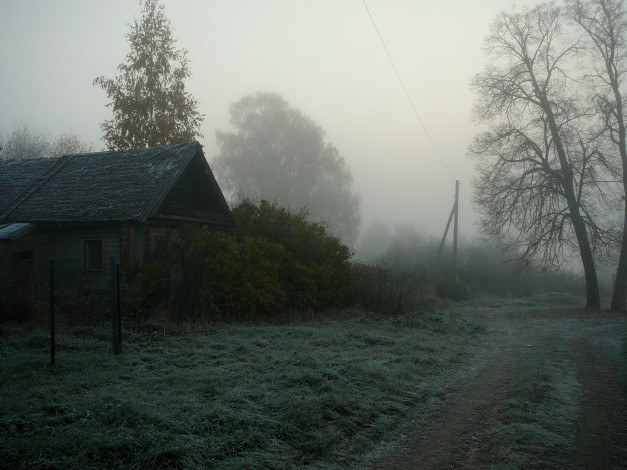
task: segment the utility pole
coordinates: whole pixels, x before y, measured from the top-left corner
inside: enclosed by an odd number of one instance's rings
[[[437,258],[441,257],[440,256],[447,237],[451,222],[454,221],[453,246],[453,278],[456,279],[457,275],[456,269],[457,261],[458,230],[458,224],[459,190],[459,180],[456,180],[455,191],[455,201],[448,220],[445,231],[440,243],[438,251]]]

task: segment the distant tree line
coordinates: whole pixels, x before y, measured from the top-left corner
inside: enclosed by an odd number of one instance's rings
[[[496,245],[480,241],[462,243],[459,252],[457,267],[457,279],[451,279],[452,257],[451,249],[447,248],[438,256],[439,240],[427,236],[409,226],[400,226],[391,231],[383,222],[375,222],[365,230],[356,249],[355,257],[362,266],[357,274],[361,276],[377,276],[387,280],[389,295],[404,288],[403,301],[406,310],[412,302],[420,304],[431,303],[444,299],[455,300],[469,300],[491,295],[506,298],[523,298],[551,291],[580,295],[585,286],[582,276],[571,269],[543,268],[537,263],[533,262],[524,267],[510,261],[520,255],[516,253],[506,253]],[[394,303],[389,299],[385,303],[389,306]]]
[[[28,121],[15,125],[13,129],[5,136],[0,134],[0,158],[5,159],[22,159],[43,158],[60,155],[90,152],[94,150],[94,146],[84,141],[79,137],[71,133],[64,133],[55,138],[51,138],[47,132],[33,127]]]

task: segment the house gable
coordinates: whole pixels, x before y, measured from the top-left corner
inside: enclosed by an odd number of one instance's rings
[[[196,154],[191,160],[175,183],[169,190],[151,217],[157,219],[163,219],[182,220],[212,224],[233,225],[232,217],[225,200],[202,154]]]

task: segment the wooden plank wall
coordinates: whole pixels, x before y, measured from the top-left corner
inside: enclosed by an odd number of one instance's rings
[[[13,253],[32,250],[34,255],[34,276],[38,279],[47,284],[47,275],[50,258],[55,261],[56,279],[55,285],[59,288],[78,288],[83,290],[108,288],[111,282],[110,261],[112,256],[117,264],[120,258],[119,227],[114,227],[51,229],[36,231],[10,243],[11,259]],[[83,243],[84,239],[103,240],[103,270],[95,272],[86,272],[83,267]]]

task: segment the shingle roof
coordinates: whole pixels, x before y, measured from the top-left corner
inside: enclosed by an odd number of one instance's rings
[[[223,196],[211,172],[198,142],[190,142],[171,146],[112,152],[104,152],[70,155],[44,159],[0,161],[0,223],[17,222],[94,222],[117,221],[143,221],[156,215],[161,203],[180,178],[192,160],[196,160],[195,167],[204,167],[203,184],[210,187],[211,196],[210,207],[195,214],[195,218],[208,223],[230,222],[230,213]],[[184,218],[189,214],[179,214],[179,219]]]

